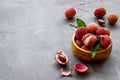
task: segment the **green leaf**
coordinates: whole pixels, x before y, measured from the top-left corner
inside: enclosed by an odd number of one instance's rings
[[[70,27],[76,30],[77,28],[82,27],[80,26],[86,27],[86,23],[82,20],[78,18],[76,20],[77,25],[70,24]]]
[[[95,56],[100,46],[99,39],[91,46],[91,51],[92,57],[96,57]]]
[[[82,20],[78,18],[77,19],[77,26],[81,27],[82,26],[86,27],[86,23]]]

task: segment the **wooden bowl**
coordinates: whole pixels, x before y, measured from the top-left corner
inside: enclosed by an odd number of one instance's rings
[[[103,61],[108,58],[111,52],[112,48],[112,44],[110,44],[107,48],[97,52],[94,58],[93,56],[92,58],[91,51],[87,51],[77,46],[77,44],[75,42],[75,35],[73,35],[72,39],[72,43],[71,47],[72,45],[72,50],[75,56],[81,60],[85,61],[86,62],[94,62],[92,63],[96,62],[100,62]]]

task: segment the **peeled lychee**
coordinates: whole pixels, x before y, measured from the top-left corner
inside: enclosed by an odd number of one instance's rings
[[[117,22],[118,18],[117,14],[113,13],[109,14],[107,18],[109,23],[109,24],[113,25]]]
[[[76,11],[74,7],[68,7],[65,11],[65,16],[69,19],[73,18],[76,14]]]
[[[106,13],[106,9],[103,7],[100,7],[96,8],[94,12],[94,16],[96,16],[98,18],[102,18]]]
[[[77,28],[77,29],[75,33],[75,35],[76,39],[80,40],[80,42],[84,34],[85,35],[87,32],[87,28],[85,27],[81,27]]]
[[[96,32],[97,35],[110,35],[110,30],[108,28],[102,27],[100,28],[98,28]]]
[[[100,38],[100,46],[104,48],[107,48],[112,42],[111,38],[109,37],[111,36],[105,35],[101,35]]]
[[[96,34],[96,30],[100,27],[95,23],[90,23],[87,27],[88,33],[91,33]]]
[[[84,45],[82,45],[81,48],[85,50],[90,51],[90,48]]]
[[[97,37],[94,35],[90,33],[85,34],[82,38],[82,42],[83,42],[85,46],[91,47],[97,40]]]
[[[82,44],[83,43],[79,40],[75,40],[75,42],[80,48]]]

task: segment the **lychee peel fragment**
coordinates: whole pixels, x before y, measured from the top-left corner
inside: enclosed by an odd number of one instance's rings
[[[76,64],[74,66],[75,71],[79,73],[83,73],[87,71],[88,69],[89,68],[85,65],[80,63]]]
[[[70,76],[72,72],[72,67],[71,65],[69,71],[64,71],[62,67],[60,70],[60,74],[63,76]]]

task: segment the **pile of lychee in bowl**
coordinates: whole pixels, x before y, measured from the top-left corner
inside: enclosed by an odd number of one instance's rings
[[[108,28],[104,27],[100,27],[95,23],[89,23],[91,24],[87,25],[87,27],[82,26],[76,29],[75,33],[72,38],[72,50],[75,56],[79,58],[81,60],[88,62],[99,62],[104,60],[108,58],[111,52],[112,48],[112,40],[110,36],[110,30]]]

